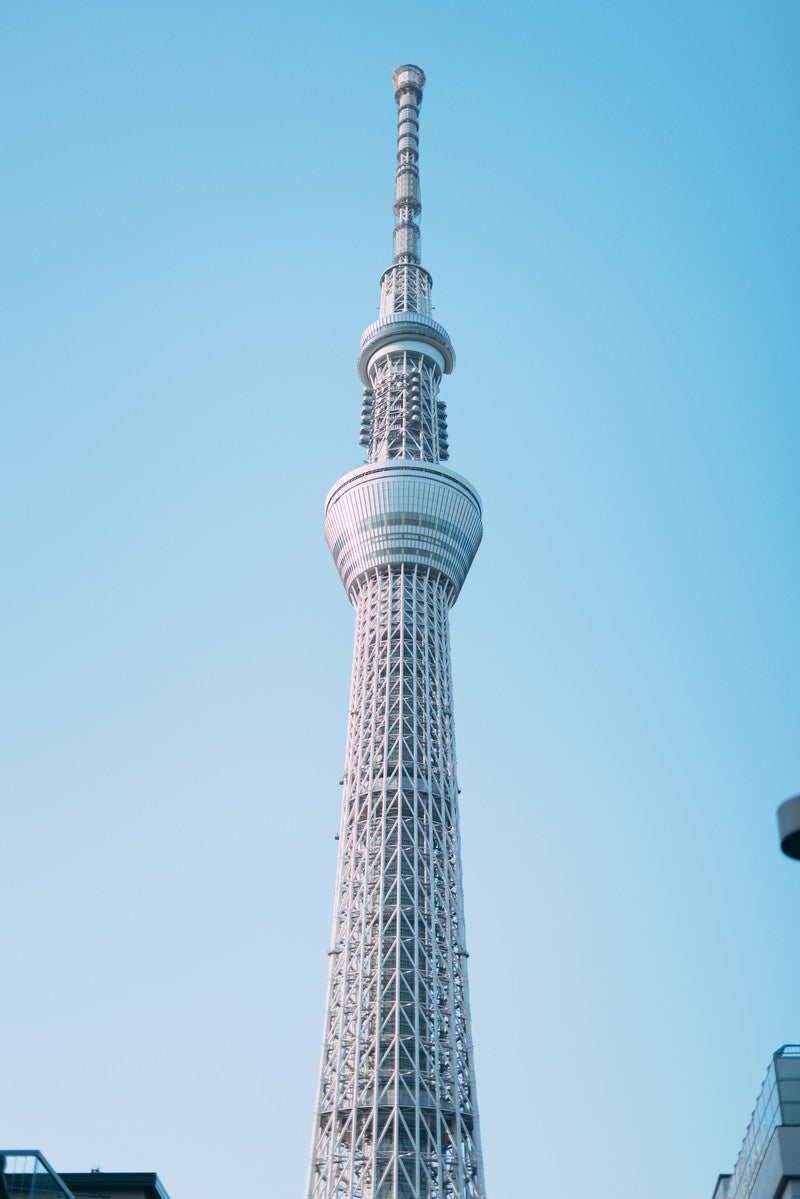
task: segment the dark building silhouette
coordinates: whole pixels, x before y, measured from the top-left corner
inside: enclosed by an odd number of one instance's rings
[[[99,1170],[58,1174],[39,1150],[9,1149],[0,1151],[0,1199],[32,1199],[81,1199],[91,1197],[95,1199],[170,1199],[156,1173],[107,1173]]]

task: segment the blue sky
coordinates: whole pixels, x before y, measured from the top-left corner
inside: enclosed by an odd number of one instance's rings
[[[3,801],[1,1142],[39,1146],[59,1168],[157,1169],[174,1199],[212,1199],[220,1170],[257,1176],[265,1195],[303,1195],[321,1033],[353,620],[322,538],[322,501],[331,482],[360,461],[357,337],[376,312],[379,273],[390,262],[395,116],[389,74],[400,61],[420,62],[429,77],[422,112],[423,263],[434,273],[436,316],[452,334],[459,365],[446,383],[452,464],[481,490],[486,537],[452,620],[473,1021],[489,1195],[544,1194],[588,1184],[599,1199],[665,1198],[710,1196],[717,1171],[731,1168],[770,1052],[800,1036],[799,871],[778,853],[773,809],[800,786],[798,407],[800,12],[794,3],[459,5],[85,4],[5,3],[0,11],[0,75],[3,79],[0,504],[3,552],[0,787]]]

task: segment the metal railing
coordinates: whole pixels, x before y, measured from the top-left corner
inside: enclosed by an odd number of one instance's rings
[[[0,1151],[0,1199],[16,1199],[23,1196],[29,1199],[74,1199],[73,1195],[44,1157],[40,1151],[31,1149],[9,1149]]]
[[[732,1176],[726,1199],[748,1199],[774,1129],[779,1126],[800,1125],[800,1045],[783,1045],[774,1053],[755,1105]]]

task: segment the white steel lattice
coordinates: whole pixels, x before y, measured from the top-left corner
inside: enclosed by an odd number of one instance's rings
[[[377,462],[385,459],[406,458],[435,462],[441,459],[440,434],[444,437],[444,419],[443,405],[437,406],[441,369],[425,353],[394,352],[373,359],[369,372],[372,394],[372,419],[369,462]]]
[[[468,1001],[449,643],[449,612],[465,580],[482,535],[480,500],[471,484],[444,465],[448,452],[445,406],[438,396],[442,375],[451,373],[455,359],[448,333],[430,315],[431,278],[419,264],[418,112],[425,79],[419,67],[406,65],[393,72],[398,113],[398,160],[395,200],[395,261],[382,277],[380,317],[362,335],[358,370],[364,385],[360,443],[368,448],[368,462],[337,481],[326,499],[326,537],[345,589],[357,612],[336,891],[321,1069],[306,1199],[485,1199]]]
[[[430,317],[432,309],[431,302],[432,279],[428,272],[418,265],[400,264],[387,268],[381,280],[380,316],[384,317],[401,312],[413,312]]]
[[[354,596],[357,613],[336,902],[318,1111],[309,1183],[308,1199],[483,1199],[485,1193],[478,1133],[466,973],[453,731],[448,612],[454,598],[453,584],[429,568],[385,567],[362,577]]]

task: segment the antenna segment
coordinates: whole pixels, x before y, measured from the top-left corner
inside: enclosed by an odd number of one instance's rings
[[[442,463],[449,457],[446,405],[438,398],[441,375],[453,372],[455,353],[447,331],[431,318],[432,277],[420,264],[420,230],[417,222],[421,211],[419,171],[419,112],[425,80],[424,71],[410,63],[395,69],[392,78],[398,110],[397,161],[394,206],[394,260],[380,278],[380,318],[363,332],[357,369],[364,384],[359,442],[368,450],[368,462],[399,458]]]

